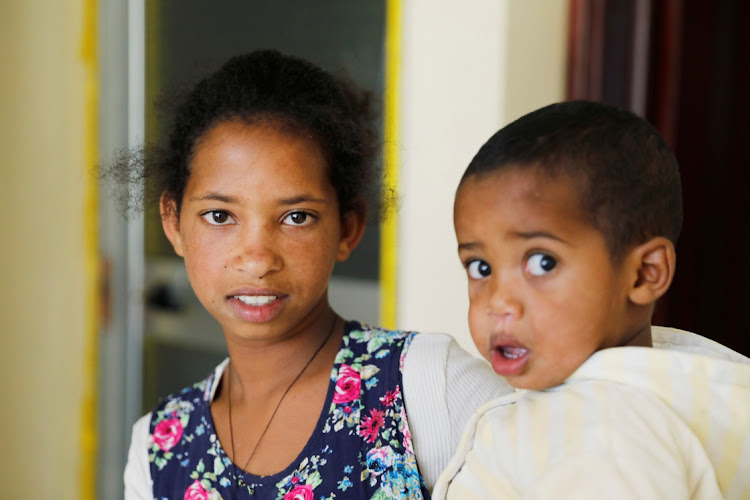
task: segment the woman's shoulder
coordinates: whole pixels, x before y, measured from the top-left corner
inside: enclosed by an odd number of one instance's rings
[[[388,342],[398,341],[402,339],[406,339],[412,337],[418,333],[416,331],[393,329],[377,326],[354,320],[348,320],[346,323],[346,336],[355,341],[366,342],[374,340],[380,340]]]
[[[464,397],[477,396],[477,400],[470,403],[483,402],[515,391],[506,379],[496,374],[486,361],[466,351],[453,336],[443,333],[421,333],[414,337],[405,359],[404,368],[405,377],[415,385],[443,387],[446,396],[456,395]]]
[[[419,345],[417,349],[431,351],[447,353],[452,349],[456,348],[464,352],[458,345],[454,337],[444,333],[429,333],[412,330],[393,329],[380,326],[376,326],[350,319],[347,323],[346,333],[351,342],[363,342],[401,345],[405,342],[408,347]]]
[[[402,368],[405,357],[417,332],[405,330],[390,329],[371,325],[357,321],[347,321],[344,338],[338,355],[337,362],[347,358],[363,359],[367,358],[382,359],[391,359]]]
[[[429,332],[414,332],[414,337],[412,344],[412,348],[422,351],[437,353],[443,353],[447,356],[450,351],[454,349],[467,354],[459,345],[455,338],[451,335],[445,333]]]
[[[151,473],[151,461],[160,465],[166,463],[166,458],[156,455],[160,452],[167,452],[178,446],[189,432],[188,425],[195,419],[191,418],[197,410],[207,409],[210,402],[210,394],[214,372],[209,377],[168,396],[161,400],[154,409],[136,421],[132,428],[131,441],[124,477],[126,488],[126,498],[145,498],[150,492],[152,482]]]
[[[465,350],[452,335],[438,332],[422,332],[414,330],[402,330],[373,326],[355,321],[348,321],[347,328],[348,345],[362,343],[367,345],[368,351],[375,352],[380,348],[396,347],[401,348],[404,372],[417,373],[432,380],[436,377],[453,381],[457,379],[472,379],[485,382],[493,387],[491,391],[496,397],[514,391],[505,379],[494,373],[487,362]]]
[[[161,421],[171,419],[183,419],[187,417],[198,408],[207,407],[213,399],[219,382],[228,362],[228,358],[223,361],[210,373],[203,379],[163,398],[150,413],[141,419],[149,418],[152,428]]]

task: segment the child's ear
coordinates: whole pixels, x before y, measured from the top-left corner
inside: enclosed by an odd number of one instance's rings
[[[364,233],[365,225],[365,215],[361,212],[357,210],[350,210],[341,217],[341,236],[338,247],[338,251],[336,257],[336,261],[341,262],[345,261],[360,242]]]
[[[674,246],[670,240],[664,237],[655,237],[632,249],[627,259],[632,265],[634,272],[634,282],[629,293],[629,299],[634,303],[640,305],[649,305],[666,293],[670,286],[675,272],[676,256]]]
[[[160,199],[160,213],[163,229],[166,236],[172,245],[177,255],[183,257],[183,249],[179,221],[179,216],[175,201],[163,194]]]

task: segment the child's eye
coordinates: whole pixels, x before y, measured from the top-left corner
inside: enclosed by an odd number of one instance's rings
[[[471,260],[466,266],[467,273],[470,278],[478,280],[490,275],[491,273],[491,268],[489,264],[485,261],[481,260]]]
[[[313,216],[307,212],[299,211],[295,211],[290,213],[283,218],[283,222],[292,226],[305,226],[310,224],[313,220]]]
[[[541,253],[537,253],[532,255],[527,259],[525,269],[526,272],[534,276],[541,276],[551,271],[556,267],[557,263],[556,259],[549,255]]]
[[[203,219],[207,222],[212,225],[225,225],[234,223],[232,216],[227,212],[223,210],[212,210],[202,214]]]

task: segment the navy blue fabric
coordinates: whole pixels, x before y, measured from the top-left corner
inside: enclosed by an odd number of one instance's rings
[[[403,360],[414,333],[373,328],[356,322],[348,322],[333,369],[324,407],[312,436],[298,457],[284,470],[274,475],[261,477],[245,473],[232,465],[216,436],[210,411],[210,396],[213,384],[217,383],[213,374],[203,381],[167,398],[152,412],[150,429],[152,440],[149,455],[154,497],[160,499],[268,498],[273,499],[326,499],[330,498],[385,499],[389,498],[410,499],[429,498],[412,449],[407,417],[402,398],[402,374]]]

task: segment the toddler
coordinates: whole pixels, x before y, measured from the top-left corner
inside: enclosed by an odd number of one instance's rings
[[[456,193],[454,219],[459,255],[469,277],[469,323],[473,340],[495,370],[520,391],[487,403],[474,414],[455,457],[439,479],[433,497],[456,499],[483,498],[750,498],[750,359],[690,332],[650,326],[655,303],[669,288],[675,269],[675,245],[682,223],[680,179],[676,159],[655,128],[634,114],[602,104],[578,101],[551,105],[530,113],[500,130],[481,148],[465,172]]]

